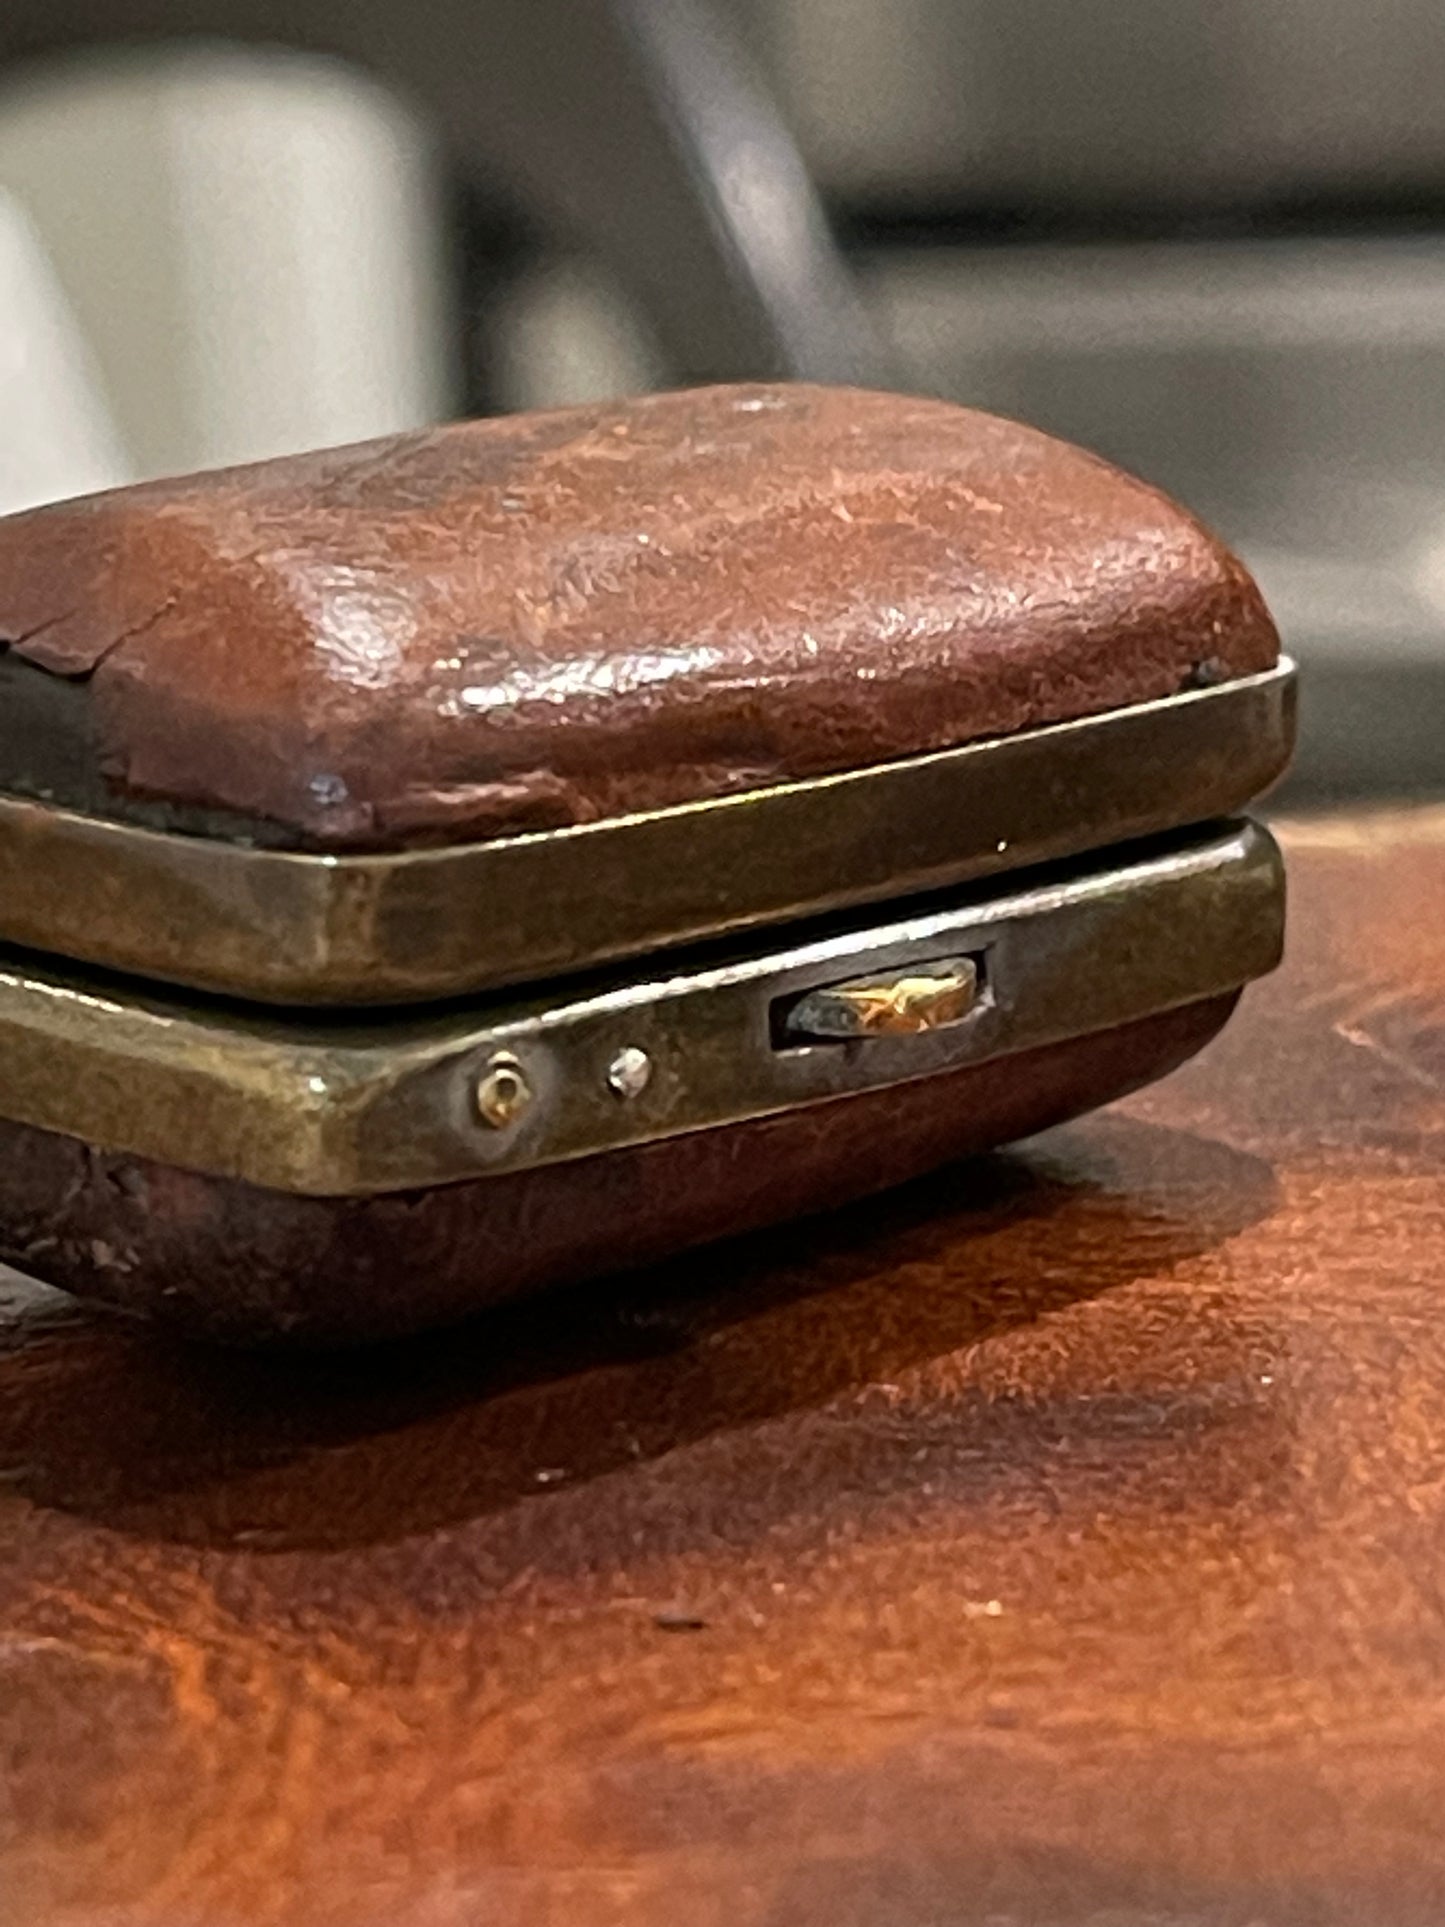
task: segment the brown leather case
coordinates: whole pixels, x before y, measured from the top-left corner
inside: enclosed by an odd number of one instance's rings
[[[873,764],[1131,705],[1272,666],[1279,640],[1253,581],[1217,539],[1158,491],[1036,430],[936,401],[804,386],[713,389],[431,430],[410,437],[127,490],[0,521],[0,649],[9,649],[0,781],[104,812],[240,831],[288,846],[340,851],[459,841],[582,822]]]
[[[175,841],[351,859],[537,837],[916,759],[1258,678],[1278,661],[1275,629],[1248,574],[1200,524],[1148,486],[1033,430],[941,403],[841,389],[715,389],[451,428],[61,505],[0,522],[0,788],[29,807]],[[1206,1041],[1227,1015],[1242,977],[1099,1029],[832,1098],[528,1168],[361,1196],[295,1195],[13,1114],[0,1125],[0,1256],[57,1284],[233,1335],[375,1336],[454,1317],[525,1290],[626,1265],[907,1179],[954,1157],[1029,1133],[1161,1075]]]

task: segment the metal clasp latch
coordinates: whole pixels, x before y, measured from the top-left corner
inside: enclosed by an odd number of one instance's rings
[[[784,1044],[854,1041],[873,1037],[914,1035],[943,1029],[963,1021],[978,1005],[982,984],[980,958],[961,956],[900,970],[897,974],[861,978],[807,992],[782,1013],[778,1030]]]

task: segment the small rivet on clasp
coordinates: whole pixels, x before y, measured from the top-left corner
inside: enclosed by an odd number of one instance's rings
[[[653,1067],[647,1052],[638,1047],[630,1046],[618,1052],[609,1065],[607,1072],[607,1083],[614,1094],[625,1100],[636,1098],[645,1090],[650,1081]]]
[[[475,1099],[477,1112],[482,1122],[494,1129],[503,1129],[514,1123],[533,1102],[533,1092],[520,1063],[509,1053],[499,1053],[493,1056],[477,1086]]]

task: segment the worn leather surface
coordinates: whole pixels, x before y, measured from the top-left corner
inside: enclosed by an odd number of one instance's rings
[[[812,1927],[971,1927],[975,1923],[1197,1927],[1437,1927],[1444,1914],[1445,1516],[1445,815],[1297,826],[1287,837],[1295,900],[1289,961],[1198,1060],[1167,1083],[1007,1157],[953,1169],[901,1194],[434,1340],[330,1359],[208,1353],[12,1280],[0,1348],[0,1919],[20,1927]]]
[[[422,1329],[536,1290],[659,1259],[705,1241],[840,1204],[920,1175],[947,1161],[1030,1134],[1165,1074],[1217,1032],[1236,1002],[1236,993],[1091,1036],[867,1094],[570,1162],[413,1193],[347,1200],[286,1196],[129,1157],[97,1154],[78,1141],[0,1120],[0,1255],[50,1282],[226,1337],[350,1341]]]
[[[335,849],[463,839],[578,822],[883,760],[1104,710],[1270,666],[1278,640],[1244,569],[1191,518],[1150,487],[1035,431],[944,403],[842,389],[718,388],[454,427],[61,505],[0,521],[0,782],[93,809],[142,812],[159,804],[179,826]]]

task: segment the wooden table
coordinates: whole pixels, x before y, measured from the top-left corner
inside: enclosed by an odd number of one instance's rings
[[[6,1927],[794,1927],[955,1927],[955,1923],[1432,1923],[1445,1919],[1445,811],[1294,825],[1291,960],[1204,1059],[1161,1089],[1005,1158],[954,1171],[894,1199],[384,1356],[280,1361],[193,1352],[7,1277],[0,1354],[0,1913]]]

